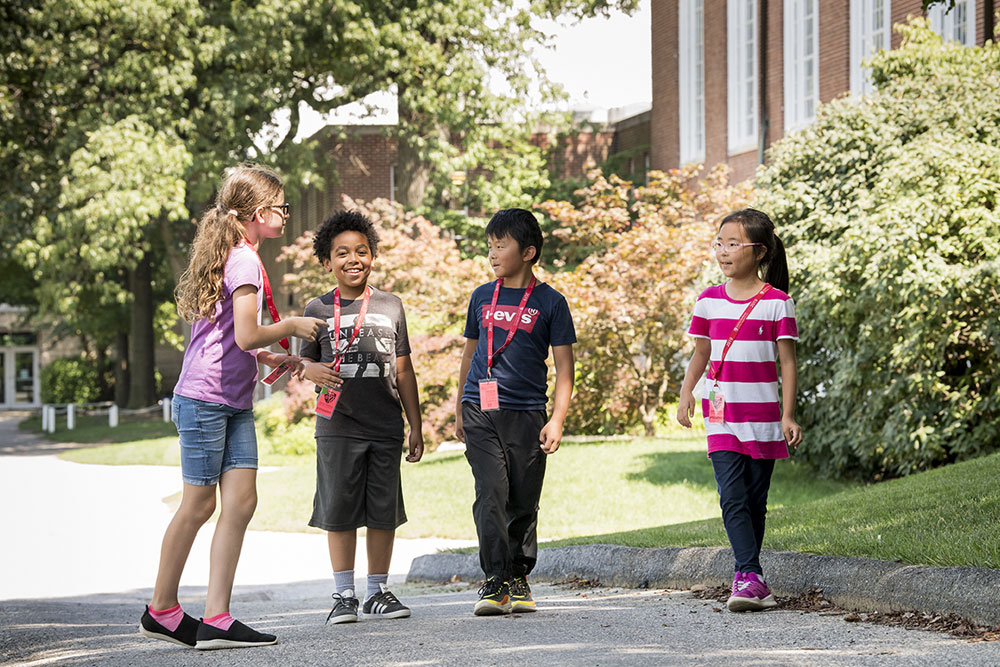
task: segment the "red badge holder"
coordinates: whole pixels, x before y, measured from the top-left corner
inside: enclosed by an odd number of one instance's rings
[[[480,408],[484,411],[492,411],[499,410],[498,381],[495,379],[485,379],[479,381],[480,399]]]
[[[272,385],[291,368],[290,364],[283,362],[261,381],[266,385]]]
[[[718,384],[714,389],[710,391],[709,398],[709,422],[719,424],[724,423],[724,412],[725,402],[724,395],[718,389]]]
[[[340,389],[323,388],[317,399],[315,414],[327,419],[331,419],[341,393]]]

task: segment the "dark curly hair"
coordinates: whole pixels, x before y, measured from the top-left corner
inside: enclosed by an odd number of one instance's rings
[[[370,219],[358,211],[340,211],[327,218],[315,233],[313,245],[314,254],[321,262],[330,258],[332,240],[341,233],[348,231],[354,231],[365,235],[373,257],[377,256],[377,249],[379,238],[374,226]]]

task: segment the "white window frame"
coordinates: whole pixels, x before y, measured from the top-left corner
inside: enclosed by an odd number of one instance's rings
[[[850,92],[855,95],[864,95],[874,90],[869,71],[863,67],[862,63],[868,60],[879,50],[891,48],[891,0],[850,0]]]
[[[942,37],[945,42],[957,42],[966,46],[976,46],[976,0],[956,0],[955,7],[948,11],[946,7],[940,4],[931,7],[927,12],[927,16],[930,21],[931,29]]]
[[[704,0],[679,0],[678,14],[679,131],[680,165],[705,161],[705,90],[704,67]]]
[[[759,38],[756,0],[727,0],[727,68],[728,154],[733,155],[758,149],[758,82]]]
[[[819,97],[819,5],[818,0],[784,0],[784,125],[786,133],[809,125],[815,120]]]

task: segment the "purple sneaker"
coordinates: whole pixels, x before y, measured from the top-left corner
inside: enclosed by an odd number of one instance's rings
[[[739,571],[735,571],[734,577],[731,589],[731,593],[730,597],[735,596],[743,579],[743,573]]]
[[[764,580],[755,572],[742,573],[742,580],[738,583],[734,581],[736,591],[732,594],[727,602],[727,608],[732,612],[747,611],[757,611],[775,607],[777,603]]]

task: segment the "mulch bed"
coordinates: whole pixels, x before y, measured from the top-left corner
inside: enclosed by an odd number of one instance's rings
[[[996,628],[981,626],[954,614],[938,615],[914,611],[880,612],[861,612],[843,609],[824,597],[822,589],[815,588],[803,595],[792,597],[775,596],[779,610],[798,611],[841,616],[845,622],[862,622],[945,633],[974,642],[985,642],[1000,641],[1000,625]],[[696,584],[690,591],[691,595],[697,599],[714,600],[724,603],[728,600],[731,590],[727,587],[708,587]]]

